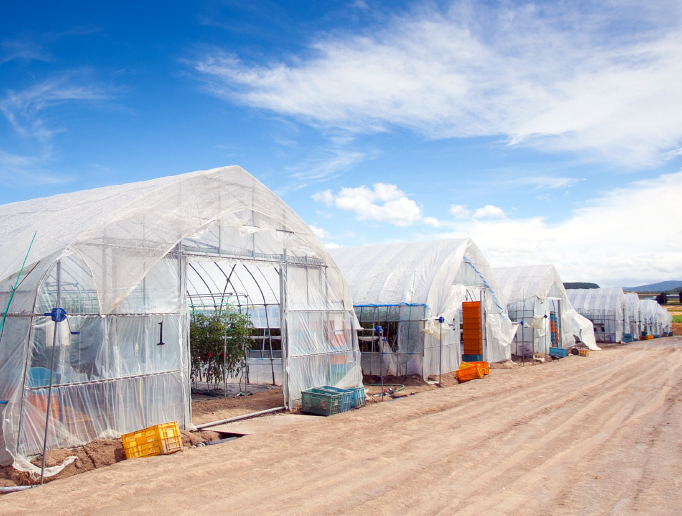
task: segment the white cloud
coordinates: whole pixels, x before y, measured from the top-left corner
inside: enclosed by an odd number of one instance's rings
[[[680,200],[682,196],[682,171],[632,183],[626,187],[616,189],[586,203],[588,207],[576,210],[567,221],[557,224],[551,224],[541,217],[524,219],[480,220],[472,219],[458,222],[453,232],[440,234],[439,237],[472,237],[493,266],[506,266],[554,263],[564,281],[595,281],[603,286],[637,284],[679,278],[682,267],[682,230],[680,210]]]
[[[655,163],[682,144],[682,88],[678,87],[682,71],[682,11],[679,2],[666,1],[651,3],[634,2],[525,5],[492,7],[482,3],[454,2],[442,10],[420,6],[362,34],[318,34],[306,54],[263,65],[247,64],[234,55],[212,50],[193,64],[211,93],[233,101],[287,115],[318,125],[360,132],[384,131],[393,126],[403,126],[433,138],[503,135],[511,145],[529,145],[548,151],[572,151],[633,167]]]
[[[451,205],[448,212],[457,218],[468,218],[471,214],[471,210],[467,209],[465,205]]]
[[[355,188],[343,187],[336,196],[331,190],[324,191],[313,194],[312,198],[328,205],[334,204],[338,209],[355,212],[357,221],[372,220],[386,222],[398,226],[409,226],[422,219],[422,212],[420,207],[412,200],[408,198],[406,193],[398,189],[396,185],[383,183],[375,183],[371,189],[363,185]]]
[[[423,217],[423,222],[427,225],[435,227],[440,227],[441,225],[440,221],[437,219],[433,217]]]
[[[505,218],[505,213],[501,208],[491,205],[486,205],[483,207],[475,210],[472,216],[474,219],[489,218]]]
[[[334,249],[342,247],[341,245],[334,243],[329,243],[325,244],[325,247],[329,249]]]
[[[307,224],[312,231],[319,239],[328,238],[330,237],[330,233],[322,228],[317,227],[311,224]]]
[[[317,201],[322,202],[327,206],[333,206],[335,197],[332,191],[328,189],[328,190],[317,192],[312,195],[312,199]]]

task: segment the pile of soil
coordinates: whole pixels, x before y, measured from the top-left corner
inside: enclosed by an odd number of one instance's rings
[[[77,456],[76,460],[64,468],[61,472],[54,476],[45,479],[46,483],[65,478],[89,471],[109,466],[126,459],[124,448],[120,439],[113,439],[109,440],[99,439],[73,449],[58,449],[48,451],[46,455],[46,468],[62,464],[67,458]],[[15,469],[11,466],[0,466],[0,486],[4,487],[36,484],[40,482],[35,480],[26,472],[22,472]],[[194,432],[181,431],[182,447],[191,447],[203,442],[209,442],[219,440],[222,436],[217,432],[210,431]],[[30,460],[35,466],[40,467],[42,460],[42,454]]]
[[[411,375],[409,376],[385,376],[384,379],[385,390],[391,388],[395,391],[394,395],[397,397],[407,396],[430,390],[439,388],[431,384],[426,381],[418,375]],[[381,394],[381,377],[376,375],[363,375],[363,382],[365,386],[367,403],[373,403],[382,401],[380,396],[373,396],[376,394]],[[404,385],[403,390],[397,391],[396,385]],[[443,375],[443,384],[446,385],[445,375]]]
[[[431,385],[418,375],[410,375],[408,376],[384,376],[383,381],[384,384],[399,384],[411,387],[427,386]],[[367,385],[370,384],[381,384],[381,377],[378,375],[363,375],[363,384]]]
[[[120,439],[113,439],[109,440],[99,439],[74,449],[58,449],[48,451],[46,455],[46,467],[61,465],[68,457],[77,456],[76,460],[67,466],[59,474],[45,479],[45,483],[56,480],[73,476],[88,471],[108,466],[125,459],[125,453]],[[32,485],[38,483],[30,477],[28,473],[18,471],[11,466],[0,467],[0,486]],[[42,454],[30,460],[35,466],[40,467],[42,460]]]
[[[277,387],[266,391],[257,392],[250,396],[228,397],[196,401],[192,401],[192,420],[195,425],[211,422],[269,409],[283,406],[283,396],[281,387]]]
[[[204,430],[197,432],[180,431],[183,447],[188,447],[195,446],[203,442],[210,442],[219,440],[221,437],[218,432]]]

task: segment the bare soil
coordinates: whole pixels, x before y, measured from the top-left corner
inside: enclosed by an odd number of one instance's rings
[[[282,415],[249,420],[251,426],[262,430],[222,445],[189,449],[173,455],[121,462],[33,490],[0,497],[0,514],[172,514],[308,515],[485,514],[534,515],[615,514],[680,514],[682,499],[682,338],[672,337],[609,348],[586,357],[572,356],[538,366],[491,370],[489,376],[448,388],[437,389],[329,417]]]
[[[277,387],[269,390],[255,393],[249,396],[240,396],[236,398],[228,397],[223,397],[192,402],[192,420],[195,425],[206,423],[238,416],[272,408],[281,407],[283,404],[283,396],[281,387]]]

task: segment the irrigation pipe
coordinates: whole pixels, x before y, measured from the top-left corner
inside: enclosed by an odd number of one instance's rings
[[[206,423],[200,425],[196,425],[195,429],[199,430],[210,427],[229,423],[252,418],[267,414],[282,411],[286,408],[282,406],[274,408],[243,415],[217,421]]]
[[[15,492],[21,491],[33,488],[38,486],[34,486],[33,485],[29,486],[18,486],[0,487],[0,494],[10,493]]]

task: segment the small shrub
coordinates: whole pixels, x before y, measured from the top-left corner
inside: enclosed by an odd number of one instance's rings
[[[250,337],[252,325],[249,317],[238,312],[229,310],[222,310],[214,312],[192,313],[190,326],[191,382],[202,381],[216,385],[225,381],[227,377],[235,377],[242,373],[247,366],[246,360],[251,346],[251,341]]]

